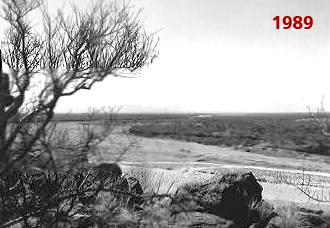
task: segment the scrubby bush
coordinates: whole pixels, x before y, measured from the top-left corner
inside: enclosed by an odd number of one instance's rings
[[[0,176],[0,224],[5,227],[19,223],[25,226],[42,227],[62,227],[73,226],[77,223],[82,224],[87,223],[91,226],[100,221],[104,214],[108,214],[107,218],[103,222],[115,222],[110,219],[115,219],[117,214],[120,214],[120,210],[136,210],[135,206],[143,203],[141,196],[143,192],[137,190],[134,184],[116,173],[111,168],[104,171],[100,171],[96,169],[85,169],[77,170],[73,172],[63,172],[55,171],[44,172],[38,171],[24,172],[17,170],[2,172]],[[113,163],[112,167],[118,166]]]

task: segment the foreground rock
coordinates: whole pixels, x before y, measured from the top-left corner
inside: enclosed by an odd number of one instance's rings
[[[262,187],[251,172],[246,173],[236,172],[217,175],[210,179],[201,183],[187,184],[178,189],[178,191],[173,200],[173,213],[180,213],[182,210],[187,211],[194,211],[212,214],[235,222],[240,227],[247,227],[252,224],[256,224],[260,223],[265,219],[269,220],[271,215],[273,208],[269,205],[265,206],[265,202],[262,199]],[[259,212],[259,208],[266,208],[266,212]]]

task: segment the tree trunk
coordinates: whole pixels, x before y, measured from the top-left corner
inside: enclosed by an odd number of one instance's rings
[[[1,167],[6,161],[6,151],[5,147],[6,141],[6,137],[7,119],[5,110],[6,104],[5,106],[6,100],[5,102],[7,92],[4,85],[5,82],[3,73],[2,64],[2,58],[1,49],[0,51],[0,169],[1,171]]]

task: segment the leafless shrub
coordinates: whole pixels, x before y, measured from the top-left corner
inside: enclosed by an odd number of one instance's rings
[[[323,96],[320,105],[321,106],[317,108],[316,111],[313,112],[311,108],[309,106],[307,107],[309,111],[309,116],[316,126],[318,126],[324,136],[330,136],[330,117],[328,112],[326,112],[324,105],[324,98]]]
[[[153,35],[149,35],[145,32],[139,19],[139,13],[135,13],[130,6],[126,4],[119,6],[114,3],[99,0],[86,11],[79,10],[78,7],[73,7],[74,16],[66,16],[63,11],[59,10],[55,17],[42,10],[44,27],[42,32],[35,31],[29,20],[29,13],[42,5],[42,0],[3,0],[3,18],[8,22],[9,27],[6,31],[2,49],[4,62],[8,65],[11,71],[9,75],[3,74],[1,69],[0,86],[10,88],[12,102],[8,105],[8,91],[1,90],[0,97],[0,166],[2,170],[18,162],[34,149],[37,142],[46,130],[54,115],[54,110],[59,100],[66,96],[70,96],[81,90],[91,89],[95,83],[103,81],[107,76],[115,76],[126,77],[152,62],[157,55],[156,47],[158,43],[153,41]],[[32,123],[36,123],[33,128],[28,126]]]
[[[306,171],[305,167],[301,167],[301,171],[293,174],[286,173],[284,172],[278,173],[276,178],[280,183],[284,183],[296,187],[300,191],[301,195],[307,197],[307,200],[310,201],[320,203],[330,203],[330,191],[329,186],[323,183],[324,181],[320,176],[312,174]],[[308,105],[309,114],[310,118],[314,124],[318,127],[323,135],[330,138],[330,115],[326,110],[324,106],[324,98],[322,98],[321,102],[319,107],[314,112]]]
[[[157,44],[153,37],[145,32],[139,17],[132,7],[126,4],[119,5],[113,2],[101,1],[94,2],[85,12],[73,5],[73,16],[68,16],[60,9],[55,16],[48,13],[41,0],[2,0],[2,16],[8,23],[0,53],[0,211],[0,226],[5,227],[18,224],[28,227],[33,226],[61,227],[82,221],[89,222],[96,222],[95,203],[101,192],[111,192],[111,200],[119,201],[123,195],[136,196],[125,189],[121,189],[119,181],[125,181],[122,177],[114,179],[112,175],[103,178],[88,168],[80,167],[87,159],[88,154],[93,153],[101,142],[114,130],[113,111],[98,112],[94,110],[88,113],[87,121],[81,124],[72,140],[73,129],[66,129],[59,123],[53,121],[55,107],[63,97],[74,95],[79,91],[91,89],[95,83],[103,81],[107,76],[126,77],[134,76],[137,71],[151,63],[157,55]],[[43,29],[36,29],[29,19],[31,11],[42,8]],[[2,61],[8,65],[11,74],[3,73]],[[123,202],[114,206],[127,206]],[[112,206],[108,210],[115,211]],[[64,165],[62,161],[70,162]]]
[[[319,203],[329,203],[330,201],[330,193],[329,189],[324,186],[317,186],[317,189],[315,189],[315,184],[312,183],[312,179],[311,175],[305,175],[305,170],[303,170],[303,175],[302,180],[300,184],[295,184],[296,187],[300,190],[303,195],[307,196],[309,200],[318,202]],[[308,106],[309,113],[310,117],[315,125],[319,128],[323,135],[327,137],[330,137],[330,117],[324,106],[324,98],[323,96],[320,105],[314,113],[311,108]]]

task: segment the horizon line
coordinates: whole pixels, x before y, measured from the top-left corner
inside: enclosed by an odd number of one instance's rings
[[[120,112],[115,112],[113,113],[120,114],[181,114],[200,115],[208,115],[227,114],[252,114],[308,114],[313,113],[315,112],[302,111],[286,112],[282,111],[276,112],[246,112],[242,111],[238,112],[225,112],[227,111],[221,112],[122,112],[118,111]],[[55,115],[62,114],[69,114],[67,115],[74,114],[88,114],[88,112],[55,112]],[[326,113],[330,113],[330,112],[324,112]]]

